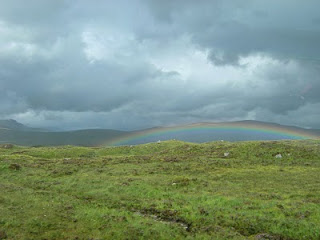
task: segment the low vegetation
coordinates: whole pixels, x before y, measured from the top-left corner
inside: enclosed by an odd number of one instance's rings
[[[302,141],[228,142],[216,142],[200,144],[171,141],[132,146],[87,148],[70,146],[52,147],[23,147],[8,145],[0,146],[0,239],[280,239],[320,239],[320,141],[306,140]]]

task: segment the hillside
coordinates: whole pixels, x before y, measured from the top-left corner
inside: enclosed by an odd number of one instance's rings
[[[138,131],[123,131],[108,129],[88,129],[73,131],[66,131],[60,132],[37,129],[28,127],[13,120],[4,120],[0,122],[0,143],[8,143],[27,146],[54,146],[65,145],[88,146],[123,145],[133,145],[174,139],[190,142],[201,143],[219,140],[232,141],[274,140],[291,139],[320,139],[320,130],[312,129],[307,129],[270,123],[254,121],[246,121],[218,123],[199,123],[169,127],[160,127],[147,129],[143,129]]]
[[[5,129],[0,129],[0,143],[8,143],[27,146],[52,146],[67,145],[90,146],[95,146],[104,144],[108,140],[125,135],[127,133],[122,131],[103,129],[93,129],[73,131],[59,132],[50,132],[28,131],[21,131]]]
[[[70,146],[29,148],[6,145],[0,148],[0,239],[253,239],[320,239],[320,209],[319,205],[320,193],[320,141],[312,140],[295,141],[215,142],[200,144],[172,141],[132,146],[110,147],[74,147]]]
[[[24,125],[20,123],[15,120],[11,119],[7,120],[0,120],[0,129],[7,129],[19,131],[46,131],[48,130],[37,128],[32,128]]]

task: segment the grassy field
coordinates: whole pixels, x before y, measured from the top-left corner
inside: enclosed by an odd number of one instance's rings
[[[4,145],[0,149],[0,239],[309,239],[320,239],[320,141],[296,141],[236,142],[215,142],[203,144],[194,144],[175,141],[170,141],[134,146],[95,148],[75,147],[69,146],[32,148]]]

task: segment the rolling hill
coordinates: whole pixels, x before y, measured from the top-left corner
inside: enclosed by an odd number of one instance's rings
[[[27,146],[50,146],[67,145],[90,146],[113,145],[133,145],[151,142],[162,141],[173,139],[198,143],[222,140],[227,141],[273,140],[290,139],[320,139],[320,130],[314,129],[307,129],[290,126],[286,126],[277,124],[254,121],[245,121],[218,123],[200,123],[170,127],[160,127],[135,131],[123,131],[108,129],[88,129],[73,131],[62,131],[58,132],[28,127],[13,120],[0,120],[0,143],[4,144],[8,143]]]
[[[0,129],[7,129],[19,131],[46,131],[48,130],[37,128],[32,128],[24,125],[20,123],[13,119],[8,119],[10,120],[0,120]]]

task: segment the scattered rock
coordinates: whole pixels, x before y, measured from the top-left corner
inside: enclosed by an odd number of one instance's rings
[[[282,156],[280,153],[276,155],[275,158],[280,158],[281,160]]]
[[[255,236],[255,239],[258,240],[279,240],[283,238],[280,238],[280,237],[265,233],[261,233],[263,234],[259,234]]]
[[[11,164],[10,163],[9,169],[14,170],[20,170],[21,168],[22,167],[18,164],[15,163]]]
[[[3,144],[2,143],[1,148],[7,149],[11,149],[15,146],[12,144]]]

